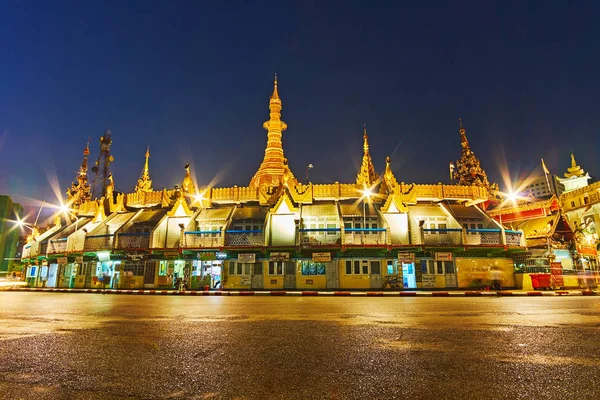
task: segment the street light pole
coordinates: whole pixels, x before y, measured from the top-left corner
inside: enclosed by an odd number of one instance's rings
[[[309,182],[309,169],[313,168],[313,164],[311,163],[306,166],[306,183],[308,186]]]

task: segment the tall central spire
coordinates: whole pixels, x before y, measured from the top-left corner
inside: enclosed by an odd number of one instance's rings
[[[471,149],[466,135],[466,131],[462,123],[462,119],[459,117],[459,129],[461,140],[462,151],[461,152],[461,158],[453,164],[454,168],[452,171],[452,178],[457,181],[457,185],[468,186],[477,186],[496,189],[497,185],[495,184],[490,185],[485,171],[481,166],[479,160]]]
[[[356,182],[358,185],[362,185],[367,187],[371,187],[378,179],[378,175],[375,171],[371,157],[369,151],[368,137],[366,128],[366,124],[364,127],[363,142],[363,151],[364,151],[362,160],[361,169],[357,175]]]
[[[270,111],[270,119],[263,124],[263,128],[267,130],[267,145],[264,158],[258,170],[250,182],[250,187],[257,187],[265,185],[274,186],[282,183],[282,179],[286,169],[284,162],[285,158],[282,146],[282,132],[287,129],[287,124],[281,120],[281,115],[282,103],[278,91],[278,86],[277,75],[275,75],[274,82],[274,89],[270,99],[269,107]],[[291,179],[295,179],[290,171]]]

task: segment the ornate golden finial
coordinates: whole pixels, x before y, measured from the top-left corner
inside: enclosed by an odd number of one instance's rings
[[[391,159],[388,155],[385,160],[386,162],[386,167],[383,178],[383,184],[381,188],[381,192],[385,193],[390,192],[397,186],[397,181],[391,169]]]
[[[108,183],[106,187],[106,192],[105,194],[107,200],[108,198],[109,202],[112,202],[113,200],[114,184],[113,174],[111,173],[109,173],[108,178]]]
[[[461,137],[461,146],[464,148],[469,146],[469,144],[468,140],[466,136],[466,131],[463,127],[462,120],[462,118],[459,118],[459,126],[460,126],[459,130]]]
[[[577,166],[574,155],[574,152],[572,152],[571,155],[571,167],[575,167]]]
[[[149,175],[149,156],[150,158],[149,143],[145,155],[145,163],[144,168],[136,186],[135,191],[137,193],[148,192],[152,192],[152,182]]]
[[[186,163],[184,167],[186,171],[186,174],[183,180],[182,185],[183,194],[194,195],[196,194],[195,186],[193,181],[191,177],[190,168],[190,164]]]
[[[366,123],[364,126],[363,141],[364,139],[363,148],[364,152],[360,172],[358,173],[356,181],[357,185],[361,185],[369,187],[373,185],[378,179],[378,175],[375,171],[369,151],[368,138],[366,127]]]
[[[274,88],[272,96],[271,95],[271,100],[280,100],[278,92],[278,86],[277,73],[275,73],[274,78]]]

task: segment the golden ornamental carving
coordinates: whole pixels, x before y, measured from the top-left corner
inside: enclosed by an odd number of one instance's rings
[[[195,186],[190,173],[190,164],[186,163],[184,167],[186,172],[186,174],[183,180],[181,188],[182,189],[184,194],[189,195],[195,195],[196,193]]]
[[[564,177],[567,178],[573,178],[582,177],[585,175],[585,171],[578,165],[577,164],[575,160],[574,154],[572,151],[571,156],[571,167],[568,168],[566,173],[564,173]]]

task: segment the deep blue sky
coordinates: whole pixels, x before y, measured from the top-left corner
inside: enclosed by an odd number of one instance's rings
[[[277,2],[143,2],[15,1],[0,4],[0,191],[23,201],[22,196],[55,201],[47,179],[55,171],[63,192],[75,175],[88,134],[92,137],[92,161],[98,156],[98,139],[108,124],[113,133],[113,172],[118,190],[131,191],[141,171],[146,144],[151,143],[150,169],[156,190],[181,182],[184,162],[191,161],[201,186],[218,175],[218,186],[247,185],[262,160],[267,136],[261,125],[267,118],[274,71],[279,75],[284,120],[290,125],[283,137],[284,150],[297,177],[304,178],[304,167],[312,162],[311,180],[315,182],[353,181],[362,156],[362,125],[366,122],[376,169],[383,171],[385,155],[392,154],[393,168],[399,181],[427,183],[448,182],[448,162],[459,158],[460,146],[457,117],[462,117],[472,146],[493,181],[500,181],[499,167],[506,162],[514,178],[538,167],[542,156],[553,173],[564,173],[574,149],[578,162],[595,177],[599,176],[600,8],[595,2],[515,2],[475,2],[461,8],[456,2],[412,4],[341,2],[324,5],[321,1]]]

